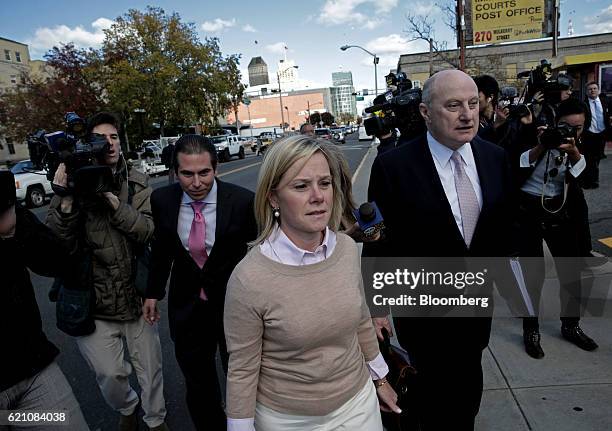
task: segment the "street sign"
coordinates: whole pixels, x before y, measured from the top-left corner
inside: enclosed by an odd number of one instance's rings
[[[242,101],[246,106],[250,105],[251,101],[248,97],[244,96]]]
[[[479,45],[533,39],[551,36],[552,32],[551,26],[552,20],[552,0],[467,0],[465,14],[467,29],[465,36],[466,45]]]

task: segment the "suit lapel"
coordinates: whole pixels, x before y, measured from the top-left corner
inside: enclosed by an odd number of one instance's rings
[[[185,250],[178,233],[178,221],[181,208],[182,199],[183,195],[183,191],[180,184],[176,183],[172,185],[172,190],[170,194],[170,201],[167,206],[168,210],[168,219],[171,223],[169,225],[174,233],[173,237],[175,242],[178,249],[185,253],[185,255],[191,260],[191,256],[187,250]]]
[[[486,217],[491,204],[492,197],[492,192],[491,187],[498,182],[491,171],[491,164],[486,162],[487,161],[480,145],[477,139],[474,139],[471,143],[472,153],[473,153],[479,178],[480,185],[482,193],[482,206],[477,224],[475,230],[472,241],[473,242],[478,233],[479,227],[483,225],[483,221]]]
[[[417,154],[423,158],[416,165],[418,174],[424,181],[430,185],[436,200],[436,205],[439,205],[445,225],[452,226],[450,230],[458,241],[464,244],[463,238],[457,225],[449,202],[443,187],[427,142],[427,138],[425,134],[419,142],[420,147]]]
[[[183,193],[182,189],[178,183],[174,183],[172,187],[172,191],[170,197],[171,201],[167,207],[169,212],[170,225],[174,230],[178,239],[178,221],[181,205]]]

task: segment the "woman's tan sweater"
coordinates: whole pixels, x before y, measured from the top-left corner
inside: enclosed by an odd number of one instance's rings
[[[254,417],[256,401],[273,410],[288,414],[311,416],[322,416],[336,410],[362,389],[370,377],[366,364],[379,354],[378,344],[364,297],[358,249],[354,241],[344,234],[338,234],[336,246],[331,256],[319,263],[301,266],[290,266],[273,261],[261,254],[259,247],[254,247],[235,269],[228,283],[224,319],[227,346],[230,354],[227,384],[227,416],[236,419]]]

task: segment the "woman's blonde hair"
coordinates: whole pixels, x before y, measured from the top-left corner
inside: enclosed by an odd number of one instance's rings
[[[315,153],[320,152],[327,160],[332,178],[333,195],[330,219],[328,225],[330,229],[337,231],[342,217],[343,209],[343,202],[339,164],[332,145],[321,139],[304,135],[296,135],[279,139],[266,151],[262,165],[260,169],[254,203],[255,218],[258,226],[259,236],[249,245],[254,246],[262,243],[269,237],[273,230],[276,222],[269,199],[271,194],[278,186],[283,176],[295,162],[301,161],[304,165]]]

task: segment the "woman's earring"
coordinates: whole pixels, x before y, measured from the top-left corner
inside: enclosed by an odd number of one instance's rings
[[[272,208],[273,210],[273,214],[274,218],[279,218],[280,216],[280,208],[278,207],[274,207]]]

